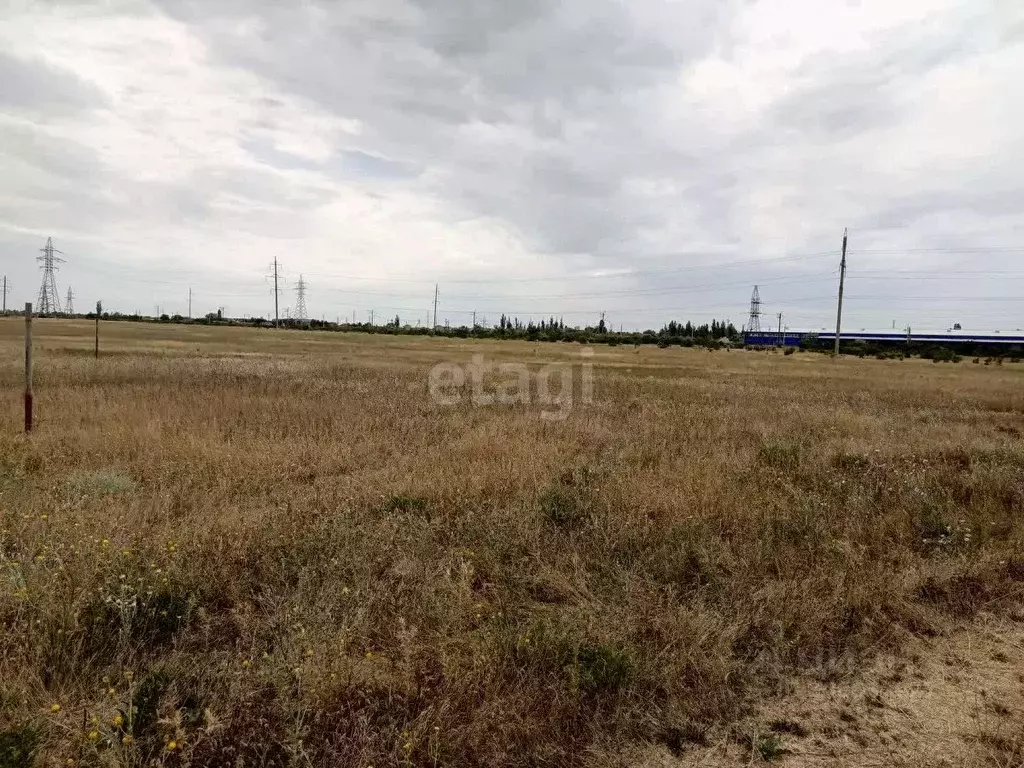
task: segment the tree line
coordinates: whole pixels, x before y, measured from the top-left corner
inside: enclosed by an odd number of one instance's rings
[[[403,324],[399,315],[383,324],[336,322],[313,319],[305,320],[281,319],[278,327],[296,330],[381,333],[391,335],[427,335],[461,338],[483,338],[618,344],[656,344],[664,346],[720,345],[724,339],[734,344],[742,342],[742,335],[731,322],[715,320],[701,324],[671,320],[658,330],[617,331],[610,327],[602,316],[595,325],[579,326],[567,325],[562,317],[525,321],[515,316],[502,314],[497,326],[442,324],[435,328]],[[158,317],[114,312],[102,312],[103,320],[179,324],[273,327],[275,322],[264,317],[228,318],[217,311],[192,319],[179,315],[162,314]],[[95,318],[94,312],[79,317]]]

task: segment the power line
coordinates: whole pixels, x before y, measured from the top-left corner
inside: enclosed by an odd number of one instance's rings
[[[458,296],[454,297],[483,301],[534,300],[563,300],[649,296],[671,294],[702,293],[709,289],[730,287],[741,285],[750,285],[748,280],[715,283],[691,283],[681,286],[665,286],[648,289],[627,290],[603,292],[568,294],[515,294]],[[759,283],[784,282],[788,284],[799,284],[833,279],[837,270],[812,276],[767,278]],[[419,294],[376,291],[366,291],[337,288],[323,288],[328,292],[348,294],[360,296],[389,296],[410,297]]]
[[[911,248],[889,249],[861,249],[851,250],[850,253],[863,254],[877,253],[881,254],[900,253],[946,253],[963,254],[986,253],[1003,253],[1024,252],[1024,247],[1010,246],[996,246],[990,247],[985,246],[981,247],[943,248]]]
[[[838,255],[838,250],[816,253],[791,255],[764,259],[752,259],[655,270],[617,270],[595,275],[577,274],[566,274],[554,276],[522,277],[502,277],[479,279],[457,278],[446,279],[446,283],[459,284],[493,284],[577,281],[593,279],[621,279],[635,277],[686,273],[701,270],[719,270],[735,266],[742,266],[755,264],[767,266],[794,261],[813,259],[822,259]],[[380,282],[429,283],[429,279],[360,276],[326,272],[309,272],[314,276],[350,280],[363,280]],[[705,252],[681,252],[676,254],[663,254],[660,258],[677,258],[685,255],[711,257],[716,254]]]

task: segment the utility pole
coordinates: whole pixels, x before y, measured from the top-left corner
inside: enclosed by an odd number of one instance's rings
[[[838,297],[837,317],[835,337],[834,355],[838,357],[840,349],[842,307],[846,268],[847,238],[847,230],[844,229],[842,248],[842,255],[840,269],[840,279]]]
[[[26,434],[31,432],[33,423],[32,411],[33,407],[32,356],[32,303],[28,301],[25,305],[25,379],[24,402],[24,426]]]
[[[474,310],[472,314],[472,327],[475,331],[476,325],[476,311]]]
[[[280,292],[279,287],[279,267],[277,258],[275,256],[273,264],[274,291],[275,309],[275,328],[279,327],[279,296]]]
[[[369,313],[370,321],[371,328],[374,324],[374,317],[375,313],[373,309],[371,309]]]
[[[192,290],[189,286],[188,295],[188,320],[191,321],[192,317]]]
[[[439,284],[435,283],[435,293],[433,309],[433,324],[432,329],[436,329],[437,325],[437,313],[438,291],[438,285]]]
[[[2,311],[6,313],[6,304],[8,285],[7,281],[7,277],[8,276],[4,275],[3,280],[3,298]]]
[[[97,360],[99,357],[99,331],[100,317],[102,313],[102,302],[97,300],[96,309],[95,328],[94,351],[94,356]]]

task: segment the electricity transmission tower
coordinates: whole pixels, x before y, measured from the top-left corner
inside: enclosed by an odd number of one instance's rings
[[[751,299],[749,316],[746,329],[748,333],[760,333],[761,329],[760,325],[761,309],[761,303],[758,286],[755,285],[753,291]]]
[[[295,314],[297,320],[304,321],[307,319],[307,311],[305,298],[307,286],[301,273],[296,288],[296,303]]]
[[[70,316],[74,315],[74,306],[73,304],[74,296],[71,285],[68,289],[65,302],[64,311],[66,315]]]
[[[38,313],[42,315],[61,313],[59,294],[56,285],[54,273],[59,268],[55,265],[66,261],[55,254],[62,253],[53,247],[52,238],[48,238],[46,245],[41,251],[42,255],[37,257],[37,261],[42,265],[43,277],[38,296]]]
[[[8,284],[8,280],[6,275],[4,275],[3,280],[3,294],[2,311],[5,312],[7,311],[6,300],[7,302]]]

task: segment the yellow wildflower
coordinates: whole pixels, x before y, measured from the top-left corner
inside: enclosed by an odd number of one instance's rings
[[[87,738],[91,741],[97,741],[99,738],[99,732],[95,730],[89,732]]]
[[[57,703],[53,703],[50,708],[50,712],[57,713],[61,711],[61,705]]]
[[[166,747],[167,751],[172,751],[176,750],[178,745],[177,745],[176,741],[172,740],[167,743]]]

